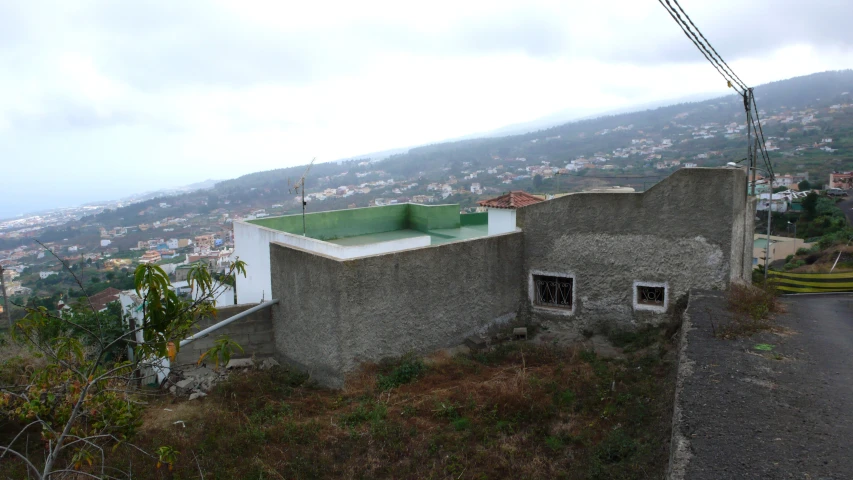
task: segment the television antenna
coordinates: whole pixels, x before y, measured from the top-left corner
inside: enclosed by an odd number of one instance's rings
[[[301,193],[302,213],[303,232],[303,236],[306,236],[306,231],[305,208],[307,204],[305,200],[305,179],[316,160],[314,156],[300,179],[293,183],[292,185],[289,179],[287,184],[293,186],[287,190],[292,194],[296,193],[297,195]]]

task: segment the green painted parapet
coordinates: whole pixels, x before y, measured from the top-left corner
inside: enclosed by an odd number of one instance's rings
[[[331,240],[361,235],[408,229],[426,232],[438,229],[460,228],[459,205],[441,205],[431,206],[416,204],[400,204],[384,206],[311,213],[305,215],[306,233],[308,237],[320,240]],[[303,234],[302,214],[250,220],[249,223],[276,230],[299,235]]]
[[[463,226],[484,225],[488,225],[488,212],[479,212],[481,213],[465,214],[460,215],[460,224]]]
[[[405,229],[407,225],[408,204],[401,204],[379,207],[363,208],[311,213],[305,215],[306,233],[308,237],[321,240],[330,240],[367,234],[384,232]],[[259,226],[294,234],[303,234],[302,215],[293,215],[252,220],[248,222]]]
[[[430,206],[417,204],[408,204],[409,209],[408,214],[408,228],[424,232],[432,230],[441,229],[460,228],[460,221],[459,206],[455,204]]]

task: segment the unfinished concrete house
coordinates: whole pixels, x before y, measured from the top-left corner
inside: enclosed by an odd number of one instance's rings
[[[271,308],[275,351],[278,359],[309,372],[320,384],[340,388],[346,375],[363,362],[453,346],[501,326],[539,324],[557,330],[624,329],[661,322],[669,310],[693,288],[724,289],[733,281],[750,281],[753,206],[745,196],[746,175],[741,169],[680,169],[644,193],[578,193],[546,201],[519,191],[482,203],[489,212],[462,216],[457,205],[428,206],[409,204],[309,214],[299,215],[235,222],[235,253],[248,263],[249,278],[237,280],[238,303],[278,300]]]

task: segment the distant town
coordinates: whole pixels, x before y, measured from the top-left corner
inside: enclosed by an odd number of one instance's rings
[[[73,296],[79,287],[70,272],[80,274],[91,294],[98,288],[126,288],[128,273],[140,263],[157,263],[176,279],[179,268],[202,260],[219,272],[231,259],[234,251],[233,222],[301,212],[303,197],[309,211],[391,205],[408,202],[421,204],[458,203],[462,212],[482,211],[476,201],[512,190],[524,190],[546,196],[615,186],[643,191],[678,168],[722,167],[745,151],[746,126],[735,102],[727,99],[625,115],[586,123],[580,122],[514,137],[511,146],[475,146],[422,147],[386,160],[369,158],[316,165],[304,193],[289,186],[271,188],[268,183],[244,187],[249,181],[232,186],[190,189],[71,208],[59,209],[0,222],[0,260],[8,294],[20,302],[32,295],[58,300]],[[758,208],[784,212],[795,202],[804,180],[810,189],[850,189],[853,173],[831,169],[826,177],[826,164],[849,165],[850,146],[831,133],[840,120],[853,117],[853,108],[847,91],[835,93],[836,102],[808,108],[769,107],[759,112],[767,132],[766,148],[774,157],[778,170],[771,185],[765,172],[757,173],[753,192],[765,199]],[[609,122],[610,128],[595,128]],[[452,147],[463,153],[448,153]]]

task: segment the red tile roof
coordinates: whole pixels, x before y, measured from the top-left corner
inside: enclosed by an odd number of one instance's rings
[[[92,305],[95,311],[100,311],[106,308],[106,305],[119,299],[120,290],[111,287],[89,297],[89,301]]]
[[[511,192],[496,198],[479,202],[479,205],[492,208],[515,209],[544,201],[542,199],[522,191],[511,191]]]

